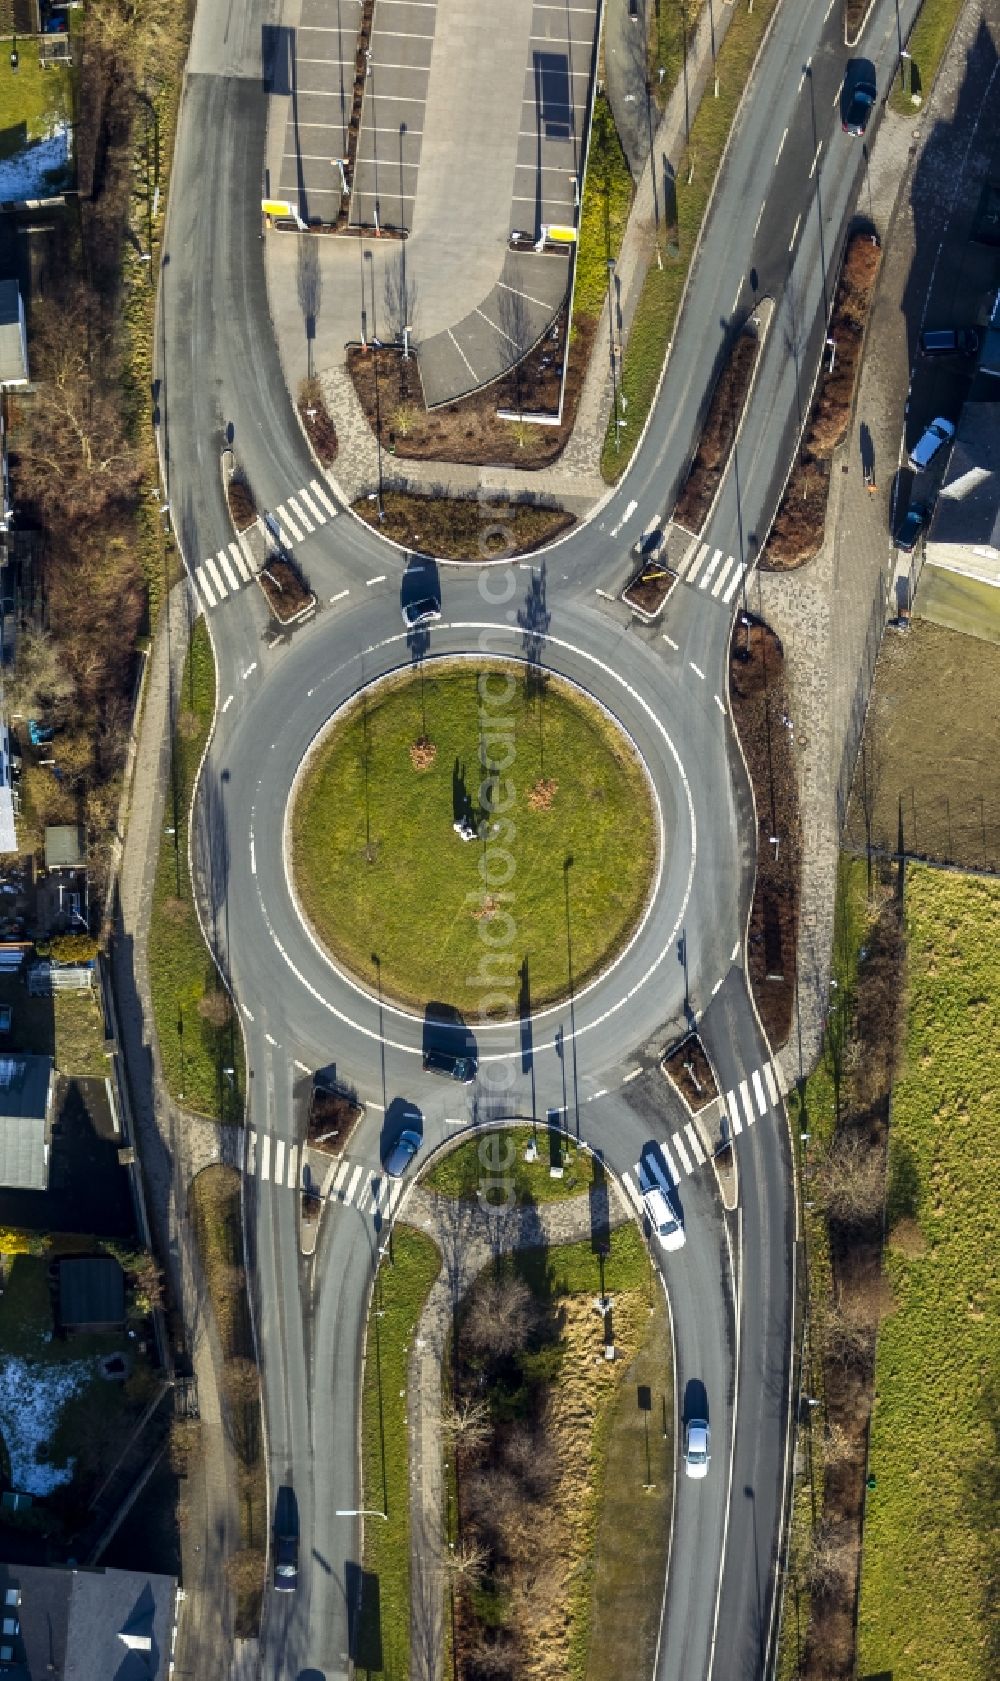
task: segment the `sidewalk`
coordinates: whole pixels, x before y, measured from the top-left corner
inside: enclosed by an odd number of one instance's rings
[[[411,1681],[441,1681],[443,1653],[443,1612],[442,1551],[444,1546],[441,1431],[442,1403],[441,1374],[457,1305],[481,1271],[500,1255],[518,1248],[553,1246],[592,1238],[591,1198],[586,1194],[555,1203],[503,1210],[437,1195],[417,1187],[406,1204],[405,1221],[430,1236],[441,1250],[442,1266],[414,1333],[408,1371],[408,1425],[410,1476]],[[609,1222],[614,1229],[632,1217],[614,1181],[608,1180]]]
[[[239,1519],[234,1468],[221,1418],[214,1330],[187,1215],[188,1185],[201,1168],[220,1159],[240,1160],[241,1134],[185,1112],[171,1101],[162,1083],[148,983],[147,956],[150,906],[169,775],[170,725],[169,715],[168,612],[164,612],[150,658],[120,881],[120,911],[112,952],[112,970],[124,1056],[149,1212],[157,1253],[169,1271],[171,1293],[182,1313],[196,1379],[201,1425],[201,1452],[188,1468],[180,1500],[181,1580],[185,1593],[176,1657],[176,1675],[211,1681],[229,1676],[232,1629],[224,1584],[226,1558],[239,1547]],[[171,592],[169,648],[177,693],[187,648],[186,581]]]
[[[795,739],[803,830],[799,941],[799,1001],[789,1043],[777,1058],[789,1086],[813,1065],[820,1051],[828,1001],[841,821],[879,647],[894,564],[889,504],[903,430],[909,383],[908,323],[902,303],[912,312],[914,281],[926,290],[952,202],[951,191],[925,186],[915,199],[915,181],[958,183],[967,133],[950,125],[965,76],[975,77],[989,54],[970,55],[981,26],[992,32],[995,52],[1000,26],[985,22],[983,8],[969,7],[961,21],[931,97],[918,115],[901,117],[886,109],[871,156],[871,209],[883,243],[882,271],[870,320],[850,432],[833,458],[825,544],[815,560],[791,573],[758,573],[759,599],[749,604],[768,621],[784,645]],[[874,444],[877,494],[868,494],[862,466],[858,433],[866,424]],[[937,168],[927,170],[927,159],[936,153]],[[915,235],[916,217],[922,230],[919,248]]]

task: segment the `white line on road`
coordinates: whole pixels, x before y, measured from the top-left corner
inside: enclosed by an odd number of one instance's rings
[[[754,228],[754,238],[756,238],[766,205],[766,199],[760,207]]]
[[[345,1203],[352,1204],[360,1182],[365,1172],[363,1165],[358,1165],[351,1177],[350,1182],[342,1193],[342,1198]]]
[[[249,582],[253,576],[252,571],[238,543],[234,541],[228,545],[234,563],[244,582]]]
[[[618,598],[598,586],[595,591],[602,598],[613,602]]]
[[[775,162],[775,166],[779,162],[788,133],[788,128],[786,127],[783,133],[776,157]]]
[[[662,639],[675,651],[679,651],[679,644],[675,641],[666,633],[661,633]]]
[[[326,514],[318,505],[306,488],[302,487],[297,493],[302,503],[316,523],[320,525],[325,524]]]
[[[394,1214],[396,1206],[402,1194],[404,1187],[404,1181],[401,1179],[394,1182],[391,1186],[386,1207],[384,1211],[384,1216],[391,1220]]]
[[[705,1152],[692,1121],[685,1125],[684,1132],[697,1165],[703,1165],[706,1159]]]
[[[690,667],[701,680],[705,680],[705,674],[693,661],[689,661]]]
[[[310,488],[314,495],[327,511],[330,516],[334,517],[337,512],[337,507],[318,481],[314,480],[310,482]]]
[[[242,680],[246,681],[257,667],[257,661],[255,660],[242,672]]]
[[[791,252],[794,246],[800,225],[801,221],[801,211],[797,216],[789,243],[788,250]]]
[[[302,542],[303,534],[298,528],[296,522],[287,510],[287,505],[277,507],[276,513],[281,526],[286,526],[296,544]],[[281,540],[287,544],[287,539],[283,530]]]
[[[457,1117],[445,1117],[444,1124],[452,1126],[465,1126],[467,1123],[467,1118]]]
[[[250,853],[251,871],[254,876],[256,876],[255,844],[252,832],[250,838]],[[250,1017],[251,1021],[254,1018]]]
[[[260,1176],[263,1181],[267,1181],[270,1176],[271,1138],[268,1133],[261,1136],[261,1169]]]
[[[723,977],[720,977],[713,987],[711,996],[715,997],[723,985]]]
[[[246,1018],[247,1018],[252,1024],[255,1018],[249,1008],[243,1003],[241,1007]]]
[[[815,153],[809,173],[809,180],[813,178],[822,150],[822,142],[818,142]]]
[[[271,1035],[269,1031],[265,1031],[265,1038],[272,1047],[277,1047],[277,1040]]]
[[[331,1196],[338,1193],[350,1167],[348,1160],[345,1157],[336,1168],[328,1194]]]
[[[287,1188],[294,1189],[297,1184],[298,1148],[295,1144],[289,1147],[287,1176],[286,1181]]]
[[[366,587],[370,587],[376,584],[383,582],[386,578],[386,574],[383,574],[365,579]]]
[[[661,1143],[660,1149],[666,1163],[672,1183],[677,1183],[681,1176],[673,1159],[666,1145]]]
[[[715,702],[721,712],[725,715],[725,706],[723,701],[717,693],[714,696]]]
[[[637,507],[637,503],[634,499],[629,501],[621,518],[616,526],[612,528],[610,535],[616,538],[625,524],[633,515]]]
[[[735,1092],[730,1090],[725,1099],[725,1109],[735,1137],[742,1132],[742,1125],[739,1115]]]
[[[772,1105],[777,1106],[779,1101],[779,1090],[771,1063],[767,1062],[764,1068],[764,1075]]]
[[[750,1095],[748,1083],[745,1078],[738,1088],[746,1122],[748,1126],[752,1126],[756,1119]]]
[[[622,1086],[633,1081],[641,1075],[643,1071],[641,1067],[633,1070],[622,1079]]]
[[[223,715],[227,711],[233,700],[233,694],[230,694],[225,701],[221,709]]]
[[[219,549],[217,559],[221,569],[230,587],[234,592],[239,589],[241,580],[237,574],[225,549]]]
[[[308,1066],[298,1059],[293,1059],[293,1066],[302,1072],[308,1074],[311,1072]]]
[[[284,1140],[278,1138],[275,1142],[274,1151],[274,1183],[281,1185],[284,1181],[285,1145]]]
[[[689,1156],[680,1132],[675,1132],[672,1137],[672,1144],[681,1162],[685,1172],[689,1175],[693,1170],[693,1164]]]
[[[602,1088],[592,1093],[588,1100],[589,1101],[593,1101],[606,1096],[608,1092],[608,1088]]]
[[[256,1143],[257,1137],[256,1133],[253,1129],[249,1129],[248,1136],[246,1163],[246,1171],[251,1178],[255,1174],[256,1158]]]
[[[730,314],[734,314],[739,303],[743,288],[741,281],[734,299]]]
[[[721,593],[730,570],[737,564],[734,556],[727,556],[725,562],[713,584],[711,592],[712,596],[717,599]]]
[[[757,1102],[759,1112],[762,1117],[766,1113],[768,1107],[760,1071],[755,1069],[751,1077],[754,1095]]]
[[[739,954],[739,943],[737,942],[734,946],[731,955],[731,962],[736,962]]]
[[[349,589],[346,588],[338,593],[330,597],[330,604],[334,604],[339,601],[345,598],[349,595]]]

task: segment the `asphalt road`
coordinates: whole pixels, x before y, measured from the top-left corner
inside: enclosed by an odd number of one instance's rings
[[[315,621],[289,638],[271,639],[253,586],[227,599],[209,619],[219,668],[221,714],[200,787],[195,853],[203,909],[242,1011],[251,1079],[250,1125],[290,1149],[301,1137],[304,1071],[331,1063],[371,1101],[371,1115],[350,1154],[375,1176],[400,1098],[420,1105],[427,1144],[495,1112],[557,1110],[621,1172],[650,1138],[666,1140],[679,1121],[654,1060],[694,1010],[726,1091],[762,1065],[765,1053],[743,978],[742,945],[755,854],[752,806],[725,705],[731,610],[706,592],[677,586],[660,626],[643,630],[612,600],[630,568],[629,547],[645,524],[669,508],[696,440],[725,330],[767,293],[777,304],[739,446],[705,538],[748,561],[777,494],[819,350],[823,293],[860,185],[863,148],[841,134],[836,101],[846,55],[838,40],[839,9],[821,0],[780,10],[721,179],[656,410],[629,475],[598,517],[544,556],[547,623],[539,640],[541,662],[594,692],[631,732],[646,758],[665,817],[665,865],[640,936],[604,981],[533,1022],[531,1068],[502,1028],[477,1029],[481,1076],[468,1092],[421,1073],[422,1022],[351,986],[305,938],[285,880],[281,842],[285,803],[299,757],[335,706],[361,684],[411,659],[398,609],[404,558],[343,514],[304,540],[297,554],[322,603]],[[713,1434],[713,1462],[705,1483],[680,1481],[658,1671],[662,1680],[765,1675],[773,1645],[777,1551],[785,1486],[795,1213],[787,1126],[774,1112],[739,1137],[740,1217],[723,1218],[707,1167],[683,1181],[688,1248],[668,1261],[681,1412],[693,1385],[705,1385]],[[315,475],[288,399],[270,329],[258,227],[266,106],[259,73],[261,6],[249,5],[235,30],[230,12],[199,13],[182,117],[161,282],[156,401],[172,520],[191,564],[231,540],[218,463],[227,435],[235,442],[261,505],[273,507]],[[256,1177],[247,1187],[272,1486],[294,1489],[302,1538],[302,1584],[291,1603],[268,1595],[262,1640],[264,1676],[332,1678],[350,1670],[361,1540],[357,1522],[334,1514],[359,1506],[356,1411],[363,1325],[379,1230],[355,1210],[329,1209],[314,1264],[299,1260],[295,1189]],[[442,569],[443,617],[430,636],[431,658],[476,652],[490,628],[492,652],[524,652],[516,615],[529,594],[530,568]],[[884,86],[897,49],[893,0],[879,0],[864,39]]]

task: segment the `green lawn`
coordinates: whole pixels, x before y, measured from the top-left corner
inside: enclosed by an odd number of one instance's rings
[[[600,1263],[589,1239],[558,1247],[520,1250],[504,1263],[524,1278],[535,1291],[542,1291],[553,1298],[598,1289],[601,1281]],[[610,1250],[605,1262],[604,1279],[606,1293],[646,1289],[651,1301],[654,1282],[648,1250],[634,1221],[610,1233]]]
[[[180,709],[174,737],[172,787],[168,790],[153,893],[149,946],[150,983],[161,1059],[170,1093],[190,1109],[221,1121],[238,1123],[243,1115],[240,1035],[234,1019],[219,1027],[202,1013],[206,996],[215,1000],[222,984],[201,935],[187,865],[188,820],[194,781],[212,722],[215,694],[215,668],[205,622],[199,617],[194,626],[179,699]]]
[[[440,1268],[440,1255],[430,1239],[404,1226],[396,1227],[393,1241],[394,1265],[381,1267],[367,1333],[362,1420],[362,1506],[373,1511],[388,1511],[388,1519],[367,1518],[364,1527],[364,1578],[355,1663],[357,1670],[405,1681],[410,1669],[409,1535],[410,1529],[406,1386],[409,1347],[415,1327]]]
[[[925,100],[930,94],[941,62],[962,7],[963,0],[923,0],[917,20],[906,45],[913,65],[908,67],[905,84],[901,85],[899,75],[895,77],[890,103],[893,109],[903,115],[913,115],[911,91],[919,91]]]
[[[592,318],[600,313],[608,288],[608,258],[617,260],[634,194],[633,182],[606,96],[599,94],[595,97],[587,168],[580,217],[574,286],[573,313]]]
[[[0,160],[12,157],[22,150],[28,142],[46,137],[56,121],[72,122],[72,70],[66,67],[41,68],[36,44],[33,40],[19,43],[19,66],[17,76],[11,74],[7,60],[10,47],[4,47],[3,74],[0,78]]]
[[[102,1077],[109,1072],[109,1062],[106,1056],[103,1019],[95,990],[58,992],[51,996],[30,995],[21,975],[0,974],[0,1003],[11,1007],[13,1014],[9,1044],[28,1053],[53,1056],[57,1072],[68,1077]]]
[[[589,1153],[575,1148],[561,1134],[550,1134],[543,1125],[535,1129],[528,1126],[492,1130],[465,1140],[436,1163],[422,1183],[426,1189],[445,1195],[472,1200],[480,1190],[488,1203],[499,1205],[512,1196],[520,1206],[558,1201],[586,1194],[595,1180],[595,1160]],[[524,1160],[524,1152],[534,1129],[539,1157],[534,1163]],[[563,1177],[552,1177],[551,1166],[562,1165]]]
[[[678,164],[676,179],[676,209],[674,237],[669,237],[662,271],[653,263],[648,272],[625,348],[620,386],[627,402],[627,426],[616,449],[614,415],[610,418],[602,455],[601,471],[608,482],[616,482],[628,465],[646,419],[675,324],[686,277],[727,140],[762,37],[777,0],[757,0],[752,12],[741,6],[733,16],[717,59],[720,93],[716,100],[710,82],[692,122],[689,146]]]
[[[1000,1638],[996,1594],[1000,1576],[998,1444],[1000,1433],[1000,1200],[995,1192],[1000,1174],[1000,884],[912,867],[907,874],[909,1009],[905,1070],[895,1091],[890,1146],[890,1221],[907,1220],[890,1239],[888,1263],[897,1309],[880,1329],[869,1467],[878,1484],[868,1495],[860,1615],[860,1672],[891,1672],[895,1681],[984,1681],[1000,1673]]]
[[[314,756],[297,798],[292,827],[293,867],[303,907],[326,946],[367,984],[421,1009],[434,999],[471,1015],[517,1013],[526,975],[533,1008],[567,993],[570,975],[578,988],[620,947],[643,908],[655,859],[656,827],[643,773],[624,738],[601,713],[566,685],[549,680],[542,701],[528,693],[523,668],[448,663],[382,687],[340,721]],[[464,792],[475,815],[481,810],[480,735],[496,772],[489,833],[485,841],[465,844],[451,827]],[[436,753],[429,768],[418,768],[410,754],[426,736]]]

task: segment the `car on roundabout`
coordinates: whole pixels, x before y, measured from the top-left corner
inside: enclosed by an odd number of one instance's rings
[[[399,1135],[386,1156],[384,1162],[384,1168],[388,1177],[401,1178],[417,1153],[422,1143],[421,1134],[410,1128],[405,1128]]]

